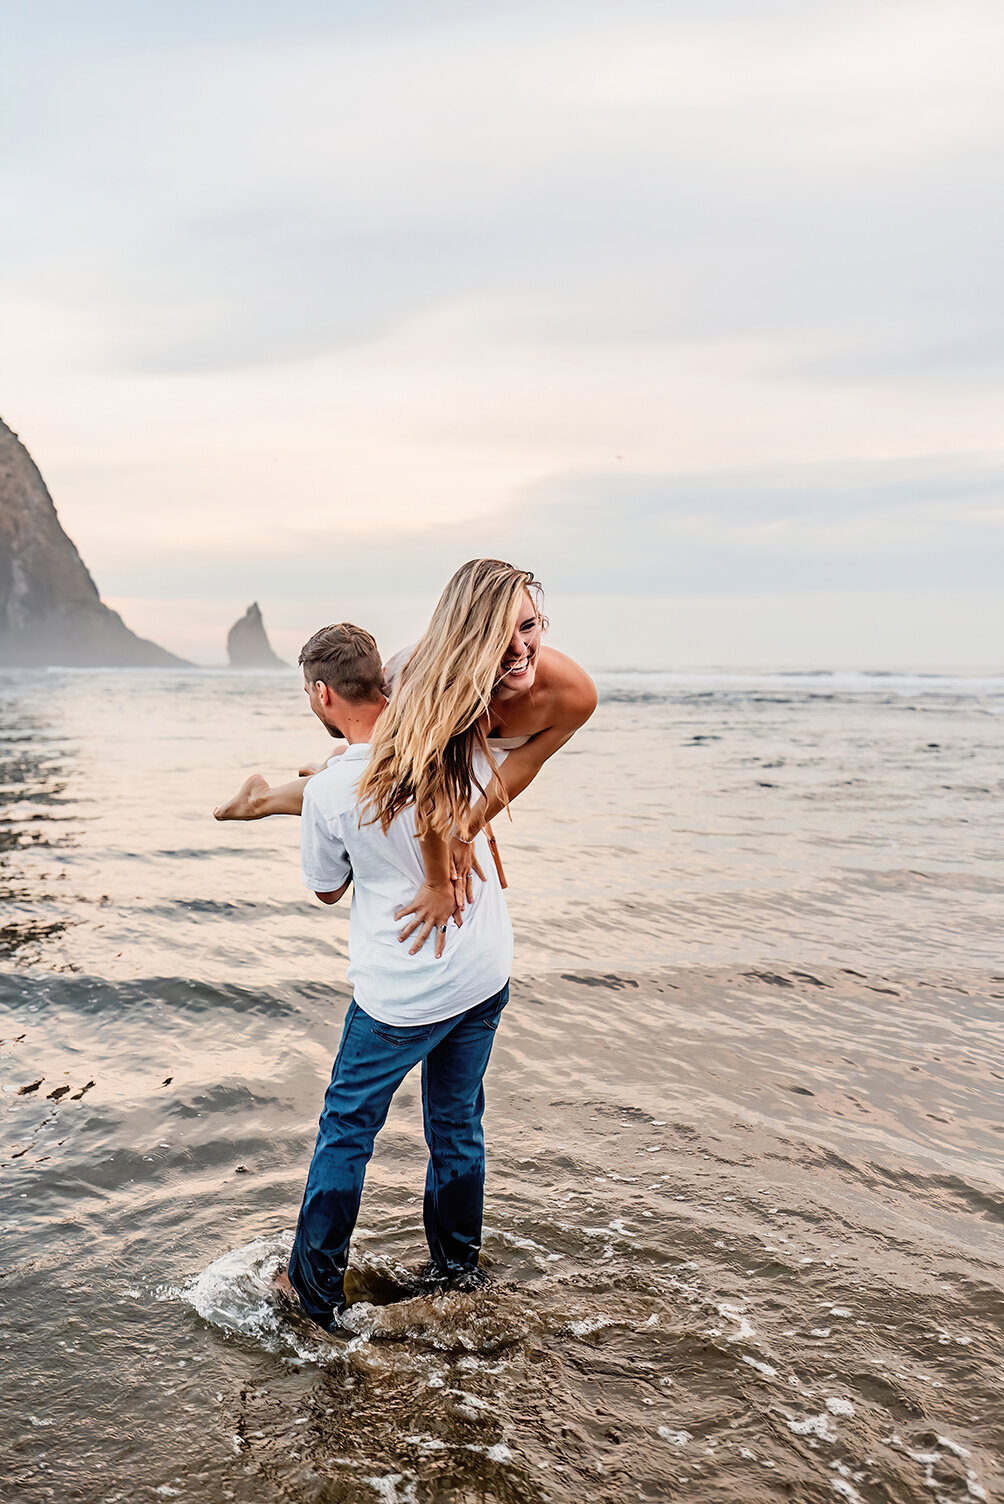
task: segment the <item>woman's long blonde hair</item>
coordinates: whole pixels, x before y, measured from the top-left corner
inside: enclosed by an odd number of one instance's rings
[[[428,628],[403,667],[387,705],[374,728],[369,762],[359,785],[361,803],[370,823],[379,820],[384,833],[400,811],[414,805],[417,833],[447,836],[453,829],[462,827],[470,808],[472,783],[486,793],[493,790],[509,803],[487,740],[489,703],[508,644],[523,610],[524,593],[530,591],[539,616],[542,594],[531,573],[495,559],[475,559],[460,567],[446,586]],[[479,749],[485,756],[489,772],[487,790],[475,778],[474,757]]]

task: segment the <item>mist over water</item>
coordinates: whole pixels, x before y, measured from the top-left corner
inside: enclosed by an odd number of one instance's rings
[[[268,1279],[288,1247],[344,1009],[348,910],[323,911],[299,885],[297,821],[215,825],[210,809],[254,769],[278,779],[327,749],[294,675],[181,672],[0,674],[0,1026],[3,1234],[0,1322],[9,1404],[0,1468],[19,1500],[362,1501],[790,1500],[954,1504],[993,1497],[1000,1480],[1004,1242],[1001,894],[1004,883],[1004,680],[916,676],[624,674],[601,676],[599,711],[497,826],[516,937],[515,978],[488,1075],[487,1251],[496,1283],[475,1295],[415,1296],[408,1275],[422,1262],[421,1199],[425,1158],[416,1074],[399,1092],[370,1168],[353,1256],[357,1295],[344,1341],[324,1346],[272,1306]]]

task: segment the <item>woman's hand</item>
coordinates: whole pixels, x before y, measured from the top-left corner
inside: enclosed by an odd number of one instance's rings
[[[418,932],[409,954],[416,955],[435,929],[435,958],[440,958],[444,951],[446,926],[452,916],[459,928],[462,924],[462,917],[457,902],[454,884],[452,880],[443,885],[433,885],[426,882],[421,885],[411,906],[398,908],[394,916],[398,921],[410,914],[417,916],[400,932],[399,942],[403,943]]]
[[[485,880],[484,874],[477,859],[473,841],[469,843],[455,837],[450,840],[450,869],[455,891],[457,908],[462,911],[466,904],[473,901],[473,875],[475,872],[481,881]]]

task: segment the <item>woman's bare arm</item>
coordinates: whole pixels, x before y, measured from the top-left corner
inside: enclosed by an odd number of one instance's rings
[[[443,953],[443,928],[452,916],[459,925],[465,896],[469,902],[472,869],[485,878],[474,856],[473,838],[506,805],[497,790],[488,797],[482,795],[472,808],[466,829],[448,844],[440,838],[428,835],[421,842],[426,878],[410,908],[398,910],[394,917],[416,916],[398,937],[402,942],[419,931],[409,953],[418,952],[433,930],[437,928],[436,955]],[[597,700],[595,687],[584,671],[573,665],[577,677],[561,697],[554,724],[531,737],[524,745],[508,752],[499,771],[509,803],[527,788],[547,760],[566,743],[595,711]]]
[[[510,803],[528,787],[543,766],[574,734],[591,716],[597,705],[597,693],[591,680],[583,674],[584,684],[578,685],[574,694],[566,697],[553,724],[533,736],[522,746],[509,751],[500,769],[500,778]],[[496,790],[488,796],[482,795],[472,808],[467,827],[463,834],[470,840],[505,807],[505,802]]]
[[[592,712],[588,711],[576,725],[568,729],[555,726],[537,734],[521,747],[509,751],[500,769],[500,779],[506,791],[507,800],[503,801],[501,794],[495,791],[488,796],[482,795],[472,808],[465,834],[468,841],[529,786],[544,765],[571,737]]]

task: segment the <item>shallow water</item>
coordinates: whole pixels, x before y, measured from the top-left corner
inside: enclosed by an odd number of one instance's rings
[[[0,974],[4,1244],[0,1320],[9,1406],[0,1465],[18,1499],[252,1501],[762,1500],[965,1501],[992,1498],[1000,1480],[1004,1243],[1001,891],[1004,884],[1004,680],[829,676],[608,675],[597,715],[519,801],[511,830],[498,821],[517,942],[515,980],[488,1077],[490,1291],[434,1298],[409,1294],[408,1276],[424,1258],[419,1215],[424,1166],[417,1078],[402,1087],[371,1166],[354,1253],[360,1299],[341,1342],[321,1345],[271,1304],[267,1281],[288,1243],[344,1008],[347,913],[323,911],[299,887],[296,821],[216,826],[207,811],[252,768],[278,775],[325,749],[294,676],[176,673],[0,675]]]

